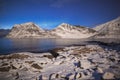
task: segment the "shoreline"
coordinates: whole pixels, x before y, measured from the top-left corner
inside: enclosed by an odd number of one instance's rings
[[[92,45],[101,45],[109,47],[115,46],[119,46],[120,44],[120,43],[113,42],[109,43],[108,41],[108,43],[100,41],[94,41],[90,40],[92,41],[85,41],[84,43],[78,44],[62,45],[55,48],[47,49],[39,50],[35,51],[37,50],[29,51],[23,51],[25,50],[21,51],[23,50],[19,51],[18,49],[18,51],[4,52],[2,53],[4,54],[0,53],[0,55],[8,55],[14,53],[28,52],[33,53],[42,53],[51,52],[49,51],[53,50],[57,48],[61,48],[75,46],[79,46]]]

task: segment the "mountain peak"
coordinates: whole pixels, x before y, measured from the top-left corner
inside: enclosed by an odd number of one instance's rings
[[[35,23],[32,22],[29,22],[21,24],[22,25],[30,25]]]
[[[70,25],[67,23],[62,23],[59,25]]]
[[[59,29],[64,30],[74,27],[72,25],[65,23],[60,23],[62,24],[58,25],[59,26],[54,29]]]
[[[32,22],[26,22],[28,23],[16,24],[12,27],[14,28],[15,27],[24,27],[31,26],[35,26],[40,27],[38,26]]]
[[[37,36],[38,38],[39,34],[40,34],[45,31],[38,26],[32,22],[26,22],[28,23],[19,24],[15,24],[12,29],[11,31],[7,36],[7,37],[12,38],[19,38],[32,37],[36,37]]]
[[[116,21],[120,21],[120,16],[115,19]]]

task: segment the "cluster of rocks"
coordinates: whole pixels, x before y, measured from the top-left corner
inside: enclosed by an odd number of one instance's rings
[[[16,53],[8,55],[1,55],[0,58],[0,80],[41,80],[74,80],[93,79],[97,80],[106,79],[120,79],[120,51],[116,50],[108,49],[107,46],[95,45],[86,45],[82,46],[74,46],[57,49],[55,49],[47,53],[38,54],[26,52],[22,53]]]

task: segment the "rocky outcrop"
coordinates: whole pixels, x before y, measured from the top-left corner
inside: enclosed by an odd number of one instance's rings
[[[75,26],[65,23],[60,24],[57,28],[56,28],[51,31],[52,34],[55,34],[61,37],[62,38],[87,38],[91,36],[95,35],[96,31],[92,29],[85,27],[79,26]]]
[[[93,44],[95,45],[90,45],[66,47],[62,49],[58,49],[54,50],[57,54],[60,54],[57,56],[55,56],[49,52],[47,53],[39,53],[39,54],[27,52],[15,53],[7,55],[0,55],[0,80],[22,80],[20,79],[27,80],[90,80],[88,79],[93,80],[110,79],[120,79],[120,46],[113,46],[115,47],[115,51],[112,47],[103,45],[97,45]],[[116,51],[117,47],[119,50]],[[89,51],[84,51],[84,50],[88,50]],[[83,51],[81,50],[84,49]],[[113,49],[110,49],[111,48]]]
[[[97,26],[94,28],[97,32],[98,30],[98,34],[94,37],[97,38],[117,38],[118,39],[119,38],[120,40],[120,17],[117,18],[113,20]]]

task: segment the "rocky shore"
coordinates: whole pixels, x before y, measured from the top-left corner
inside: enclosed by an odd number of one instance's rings
[[[111,79],[120,79],[120,47],[119,45],[115,46],[100,45],[100,44],[98,45],[87,45],[75,46],[60,48],[54,49],[49,52],[43,53],[33,53],[27,52],[15,53],[7,55],[0,55],[0,80],[83,80],[90,79],[95,80],[99,80],[104,79],[102,80]]]

